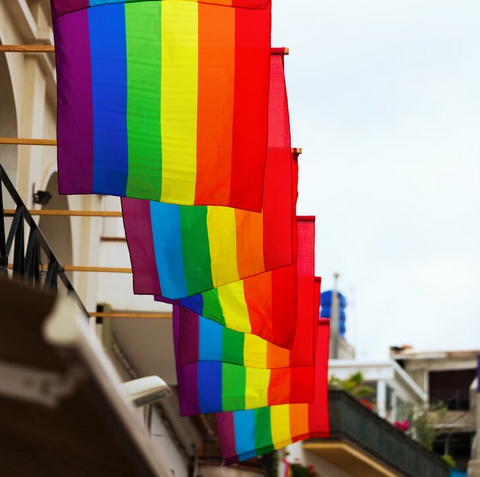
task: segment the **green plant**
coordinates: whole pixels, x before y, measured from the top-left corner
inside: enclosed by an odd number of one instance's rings
[[[351,375],[346,379],[340,379],[334,375],[329,378],[329,387],[333,388],[342,389],[346,391],[358,399],[361,399],[369,396],[376,391],[372,388],[364,384],[364,378],[362,372],[356,372]]]
[[[424,403],[424,404],[415,406],[411,405],[408,409],[408,415],[407,419],[410,423],[410,427],[406,434],[430,450],[433,450],[433,443],[437,434],[434,429],[434,425],[440,423],[448,409],[444,403],[438,403],[431,405]]]
[[[456,463],[455,459],[450,455],[446,454],[441,457],[444,462],[451,467],[455,467]]]
[[[293,462],[295,463],[290,463],[290,475],[293,477],[320,477],[316,470],[314,466],[312,465],[305,466],[299,462]]]

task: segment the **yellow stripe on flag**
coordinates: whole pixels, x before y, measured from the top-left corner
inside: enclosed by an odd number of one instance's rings
[[[251,327],[248,308],[246,303],[244,290],[243,281],[238,281],[218,288],[218,295],[225,321],[225,326],[228,328],[246,333],[251,333]]]
[[[162,10],[161,32],[162,42],[161,103],[162,163],[162,182],[161,201],[193,205],[195,197],[197,146],[197,106],[198,84],[198,4],[194,2],[163,1]]]
[[[263,368],[267,368],[267,341],[255,335],[249,334],[244,334],[244,366],[249,366]]]
[[[244,368],[246,369],[245,404],[245,409],[248,409],[268,406],[268,397],[271,371],[267,369]]]
[[[235,215],[235,209],[224,207],[209,207],[207,215],[207,225],[209,238],[212,280],[215,288],[227,283],[237,281],[239,278],[237,263],[236,226]]]
[[[278,405],[270,407],[271,417],[271,424],[272,442],[274,443],[275,449],[279,448],[291,443],[290,424],[290,405]]]

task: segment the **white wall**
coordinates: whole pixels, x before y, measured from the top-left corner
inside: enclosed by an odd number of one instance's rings
[[[185,459],[172,440],[165,425],[157,414],[153,412],[151,428],[151,433],[153,441],[161,448],[164,455],[167,459],[173,472],[175,477],[188,477],[188,463]]]

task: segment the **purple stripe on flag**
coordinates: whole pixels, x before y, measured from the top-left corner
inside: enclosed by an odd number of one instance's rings
[[[175,305],[173,307],[172,317],[173,325],[173,335],[174,345],[175,355],[175,359],[178,360],[178,351],[180,335],[180,321],[179,319],[180,315],[180,311],[179,306]]]
[[[56,60],[58,76],[57,83],[58,109],[59,113],[57,121],[59,189],[61,194],[80,193],[91,193],[93,181],[93,164],[84,160],[93,156],[93,120],[92,87],[89,30],[88,23],[88,10],[82,10],[77,12],[54,19],[56,26],[55,30]]]
[[[218,432],[219,434],[219,442],[221,447],[221,451],[223,456],[236,456],[237,453],[236,448],[235,429],[234,422],[234,412],[226,412],[224,413],[219,413],[215,414]],[[236,458],[231,459],[227,464],[238,462],[238,458],[234,457]]]
[[[55,0],[52,2],[52,6],[57,16],[59,16],[72,11],[72,10],[76,10],[84,8],[87,8],[90,4],[89,0]]]
[[[197,365],[189,365],[185,366],[177,366],[177,376],[180,412],[181,416],[197,415],[202,413],[199,406],[198,383],[198,369]]]
[[[122,208],[124,212],[124,224],[131,257],[136,256],[136,261],[131,260],[133,275],[133,285],[135,294],[149,294],[154,290],[154,294],[162,295],[156,264],[150,212],[150,205],[149,201],[136,199],[130,199],[122,198]],[[127,216],[129,221],[129,225],[127,228],[125,222]]]
[[[200,340],[199,333],[199,320],[198,315],[187,309],[183,309],[180,313],[181,317],[179,318],[180,336],[179,340],[181,344],[181,349],[177,355],[177,364],[183,364],[197,362],[199,359],[199,344]],[[179,306],[174,308],[179,309]]]
[[[197,366],[176,366],[179,400],[180,414],[183,416],[201,414],[201,411],[199,407],[198,384],[198,370]],[[178,362],[178,350],[181,337],[180,312],[180,307],[174,304],[172,317],[173,321],[173,333],[175,353],[175,358]]]

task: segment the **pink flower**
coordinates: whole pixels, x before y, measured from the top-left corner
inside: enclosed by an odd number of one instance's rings
[[[394,426],[395,426],[399,429],[405,432],[408,431],[409,427],[409,421],[407,420],[405,420],[401,422],[397,421],[394,422]]]

